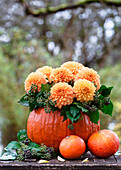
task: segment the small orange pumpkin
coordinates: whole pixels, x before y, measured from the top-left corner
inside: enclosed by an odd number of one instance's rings
[[[78,158],[82,155],[83,155],[86,149],[86,145],[83,139],[75,135],[72,135],[68,136],[62,140],[59,146],[59,148],[61,155],[65,158],[70,159],[74,159]]]
[[[119,147],[119,139],[116,133],[110,130],[104,129],[105,130],[101,130],[92,134],[89,139],[88,142],[88,147],[91,153],[96,156],[99,157],[106,158],[111,156],[116,153]]]
[[[61,140],[67,136],[72,135],[76,135],[80,137],[85,141],[87,141],[90,135],[95,132],[100,130],[100,123],[99,121],[98,125],[91,122],[89,116],[80,112],[81,116],[80,120],[76,123],[73,124],[74,128],[73,130],[69,129],[68,130],[68,126],[71,122],[68,118],[66,121],[62,122],[63,121],[63,117],[62,116],[60,117],[61,110],[58,110],[53,113],[52,111],[49,113],[45,113],[45,112],[44,108],[39,108],[38,110],[34,110],[30,113],[27,124],[27,133],[29,138],[34,142],[38,144],[44,143],[45,144],[50,147],[52,147],[57,151],[58,151]]]

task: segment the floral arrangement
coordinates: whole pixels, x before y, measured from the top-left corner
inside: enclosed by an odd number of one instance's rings
[[[93,69],[84,66],[80,63],[72,61],[68,61],[60,66],[59,68],[54,68],[47,66],[42,67],[37,69],[36,71],[29,74],[25,81],[25,88],[26,94],[20,99],[19,103],[25,106],[29,106],[31,112],[34,109],[38,109],[39,107],[43,107],[47,113],[52,111],[61,110],[60,116],[63,116],[63,121],[69,118],[73,124],[79,120],[81,116],[80,111],[88,115],[93,123],[98,124],[99,118],[99,111],[101,111],[105,114],[112,115],[113,105],[111,101],[109,96],[113,87],[107,87],[104,85],[101,86],[99,74]]]

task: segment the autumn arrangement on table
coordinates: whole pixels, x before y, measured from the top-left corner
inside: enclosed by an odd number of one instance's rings
[[[55,150],[58,150],[58,147],[61,140],[68,135],[72,134],[77,135],[81,137],[86,141],[92,133],[99,130],[99,111],[101,111],[105,114],[112,115],[113,105],[111,101],[109,96],[113,87],[107,87],[104,85],[101,86],[99,74],[93,69],[84,66],[80,63],[72,61],[70,61],[63,64],[59,68],[54,68],[47,66],[42,67],[37,69],[36,71],[29,74],[25,81],[25,88],[26,94],[20,99],[19,103],[25,106],[29,106],[31,112],[28,119],[27,128],[27,133],[29,138],[34,142],[39,144],[43,142],[47,145],[54,147]]]
[[[1,160],[14,160],[25,161],[29,159],[41,160],[37,163],[49,163],[48,159],[49,160],[57,156],[56,154],[59,154],[64,157],[62,158],[58,156],[57,159],[59,161],[65,161],[65,159],[73,159],[82,158],[82,156],[85,152],[88,146],[89,151],[95,156],[102,158],[106,158],[111,156],[117,152],[119,147],[119,139],[116,133],[110,130],[100,130],[100,124],[99,115],[101,110],[105,114],[112,116],[113,106],[109,96],[113,87],[107,87],[104,85],[101,86],[99,74],[92,68],[84,67],[81,63],[70,61],[63,64],[58,68],[54,68],[47,66],[42,67],[37,69],[36,71],[29,74],[25,81],[25,88],[26,94],[20,99],[19,103],[25,106],[29,106],[30,112],[27,123],[27,133],[25,129],[19,131],[17,135],[17,141],[10,142],[4,150]],[[87,158],[81,162],[85,162],[89,160]]]

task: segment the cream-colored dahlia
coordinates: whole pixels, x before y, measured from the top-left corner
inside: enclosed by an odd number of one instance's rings
[[[65,67],[69,69],[72,73],[74,76],[80,71],[78,70],[81,70],[84,66],[80,63],[73,61],[67,61],[69,62],[65,62],[65,63],[61,65],[61,67]]]
[[[66,83],[64,83],[60,82],[56,84],[51,88],[50,93],[51,93],[50,98],[51,99],[56,102],[55,107],[58,107],[60,109],[63,107],[61,106],[70,105],[73,101],[74,97],[75,97],[73,88],[71,87],[73,86],[71,86]]]
[[[98,90],[99,89],[101,85],[100,82],[100,78],[97,72],[91,68],[86,67],[84,68],[78,72],[79,73],[75,76],[75,80],[84,79],[88,80],[94,83],[97,87],[96,89]]]
[[[48,66],[44,66],[42,67],[37,69],[36,72],[41,72],[45,75],[47,75],[45,76],[49,79],[51,73],[53,69],[51,69],[53,68]]]
[[[41,84],[46,84],[47,83],[46,76],[39,72],[33,72],[29,74],[25,81],[25,91],[28,92],[31,88],[32,84],[38,85],[37,86],[37,91],[40,91],[41,89]]]
[[[54,69],[51,74],[49,80],[49,82],[53,82],[52,81],[56,83],[59,82],[68,82],[74,79],[74,77],[70,70],[66,68],[59,67],[59,68]]]
[[[83,102],[85,102],[92,101],[95,94],[96,88],[93,83],[87,80],[83,79],[78,79],[80,80],[75,81],[73,89],[74,89],[75,95],[78,101]]]

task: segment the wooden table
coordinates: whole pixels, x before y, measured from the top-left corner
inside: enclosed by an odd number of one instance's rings
[[[88,153],[84,154],[83,158],[81,158],[77,160],[67,160],[64,162],[60,162],[56,159],[54,159],[50,160],[50,163],[44,164],[39,164],[37,160],[37,162],[27,162],[9,161],[0,161],[0,170],[46,170],[50,169],[54,170],[58,169],[56,170],[80,170],[78,169],[85,170],[116,170],[121,169],[121,156],[113,156],[109,158],[105,159],[102,159],[94,157],[90,152],[86,152]],[[82,161],[86,158],[87,158],[90,160],[87,162],[82,163]]]

